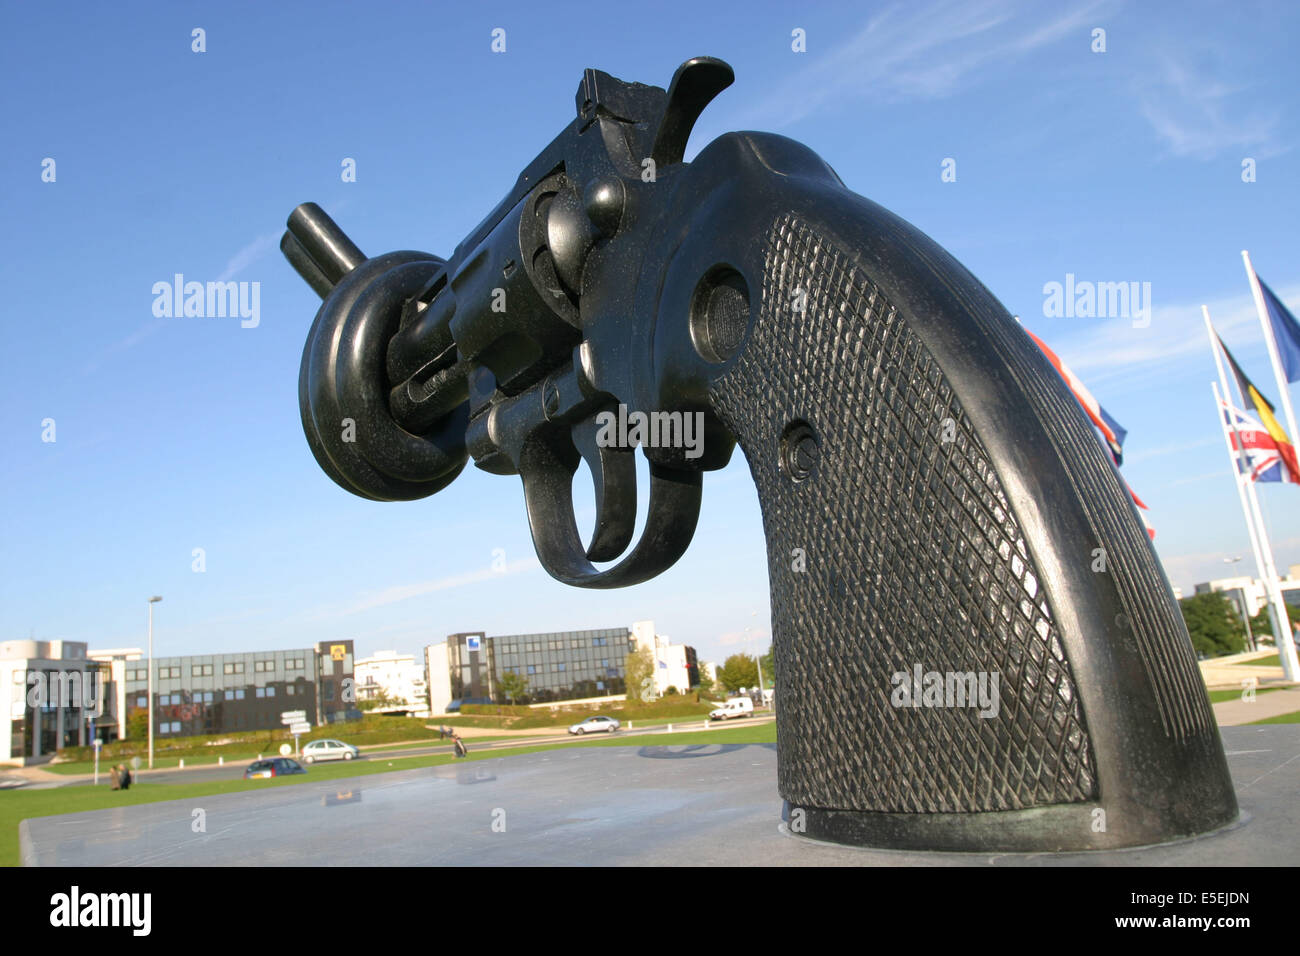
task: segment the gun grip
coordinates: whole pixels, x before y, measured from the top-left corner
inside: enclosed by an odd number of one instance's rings
[[[699,156],[699,190],[686,189],[681,208],[733,212],[722,237],[697,220],[667,268],[668,284],[694,289],[666,294],[659,316],[688,313],[693,347],[715,370],[708,379],[709,404],[746,453],[759,493],[767,542],[776,671],[779,786],[791,832],[841,842],[910,849],[1026,851],[1095,849],[1152,844],[1206,832],[1236,820],[1237,806],[1218,731],[1178,607],[1127,492],[1070,392],[1004,308],[955,260],[912,226],[844,188],[811,153],[779,137],[729,133]],[[748,296],[739,332],[733,317]]]

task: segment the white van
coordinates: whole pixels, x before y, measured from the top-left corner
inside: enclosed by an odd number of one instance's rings
[[[725,720],[733,718],[752,716],[754,711],[752,700],[747,697],[737,697],[729,700],[720,708],[713,710],[709,715],[709,720]]]

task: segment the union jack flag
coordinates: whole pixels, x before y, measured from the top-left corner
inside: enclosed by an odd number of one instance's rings
[[[1245,412],[1221,400],[1220,404],[1233,450],[1237,453],[1238,470],[1253,481],[1262,482],[1294,482],[1290,469],[1283,467],[1283,458],[1277,442],[1263,424]]]

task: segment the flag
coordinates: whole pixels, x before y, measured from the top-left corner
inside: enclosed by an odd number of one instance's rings
[[[1265,482],[1282,482],[1292,480],[1283,466],[1283,461],[1276,441],[1261,423],[1247,414],[1222,400],[1220,405],[1224,420],[1228,427],[1231,444],[1236,456],[1239,473],[1246,474],[1252,481]]]
[[[1026,332],[1037,345],[1061,376],[1098,431],[1103,444],[1117,467],[1122,464],[1122,446],[1127,433],[1105,410],[1086,387],[1052,349],[1026,328]],[[1140,510],[1139,515],[1150,538],[1154,539],[1157,532],[1141,512],[1148,508],[1125,482],[1125,487],[1135,504]]]
[[[1220,346],[1237,381],[1243,397],[1248,398],[1255,408],[1256,413],[1273,442],[1287,473],[1287,480],[1300,485],[1300,463],[1298,463],[1294,446],[1274,414],[1274,407],[1263,395],[1245,374],[1223,342],[1216,334]]]
[[[1300,381],[1300,324],[1265,283],[1256,274],[1281,361],[1288,382]]]
[[[1122,464],[1122,445],[1127,433],[1103,408],[1088,389],[1050,348],[1029,330],[1024,330],[1042,351],[1061,376],[1100,433],[1104,443],[1117,466]]]

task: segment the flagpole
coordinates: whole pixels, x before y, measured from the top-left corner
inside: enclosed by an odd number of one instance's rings
[[[1243,503],[1243,513],[1255,552],[1257,566],[1264,588],[1275,643],[1286,679],[1290,681],[1300,680],[1300,665],[1291,636],[1290,619],[1279,588],[1269,540],[1257,499],[1254,479],[1249,473],[1249,456],[1246,457],[1247,470],[1244,476],[1238,463],[1245,446],[1236,425],[1235,415],[1229,414],[1237,441],[1237,451],[1235,456],[1223,419],[1223,407],[1219,400],[1218,384],[1212,383],[1216,406],[1234,474]],[[1223,391],[1224,402],[1231,403],[1217,337],[1210,321],[1207,307],[1203,305],[1202,312]],[[1285,464],[1279,460],[1279,467],[1285,468]]]
[[[1261,286],[1257,275],[1254,270],[1248,251],[1243,250],[1241,254],[1247,271],[1257,312],[1262,326],[1270,360],[1275,376],[1289,428],[1289,436],[1292,442],[1300,441],[1300,432],[1297,428],[1296,420],[1289,393],[1289,384],[1281,366],[1280,355],[1273,331],[1272,324],[1269,320]]]
[[[1246,522],[1253,554],[1258,572],[1262,578],[1264,565],[1258,537],[1248,504],[1246,486],[1250,475],[1244,474],[1239,462],[1245,449],[1234,415],[1229,415],[1228,419],[1231,423],[1237,444],[1235,453],[1225,425],[1222,429],[1236,480],[1239,499]],[[1225,370],[1215,334],[1210,320],[1207,306],[1202,305],[1202,311],[1215,361],[1219,379],[1219,385],[1223,391],[1222,401],[1226,403],[1230,398]],[[1215,406],[1222,426],[1224,423],[1224,410],[1222,406]]]

